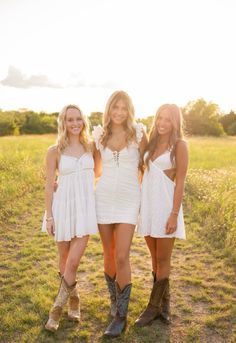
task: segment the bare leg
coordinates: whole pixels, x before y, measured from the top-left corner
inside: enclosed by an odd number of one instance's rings
[[[175,239],[176,238],[156,238],[156,256],[157,270],[156,268],[157,277],[160,281],[160,279],[168,278],[170,274],[171,262],[171,257],[174,245]]]
[[[61,242],[57,242],[59,257],[59,270],[61,275],[64,275],[66,263],[68,256],[70,248],[70,242],[63,241]]]
[[[121,290],[127,285],[131,283],[131,270],[129,258],[131,244],[134,232],[135,226],[131,224],[116,224],[115,229],[115,241],[116,249],[115,253],[116,267],[116,280]]]
[[[80,238],[77,237],[72,239],[70,243],[70,247],[68,256],[67,260],[64,274],[64,278],[68,285],[70,286],[74,284],[76,279],[76,273],[82,256],[83,256],[89,238],[89,234]]]
[[[156,238],[149,236],[145,236],[145,240],[151,255],[152,263],[152,269],[155,274],[157,269],[156,252]]]
[[[116,273],[115,258],[115,249],[114,228],[114,224],[99,224],[99,228],[100,236],[102,241],[104,257],[104,272],[112,278],[114,277]]]

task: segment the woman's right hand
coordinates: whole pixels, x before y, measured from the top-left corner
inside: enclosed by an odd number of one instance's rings
[[[49,235],[54,236],[55,234],[55,226],[53,218],[52,220],[46,222],[46,228]]]

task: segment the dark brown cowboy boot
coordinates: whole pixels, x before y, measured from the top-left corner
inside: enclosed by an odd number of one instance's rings
[[[170,324],[171,320],[170,315],[170,293],[169,278],[168,281],[166,289],[163,295],[162,302],[161,306],[160,319],[167,324]]]
[[[132,284],[129,284],[125,286],[123,290],[121,290],[117,282],[116,285],[116,302],[117,310],[116,315],[113,320],[107,328],[104,334],[104,336],[109,337],[116,337],[120,335],[125,328],[127,323],[127,317],[128,307],[129,303]]]
[[[150,325],[160,314],[162,299],[164,293],[167,286],[168,280],[167,278],[156,281],[153,285],[152,291],[151,293],[149,302],[146,309],[144,311],[134,323],[138,326],[143,326]]]
[[[104,272],[105,279],[107,284],[110,295],[110,299],[111,303],[110,308],[110,313],[112,317],[115,317],[117,309],[116,306],[116,290],[115,281],[116,275],[112,278],[107,274]]]
[[[163,295],[161,306],[160,314],[160,318],[164,323],[169,324],[170,324],[171,320],[170,309],[170,293],[169,278],[168,281],[166,289]],[[152,270],[153,282],[154,283],[155,283],[157,279],[156,277],[156,273],[153,271]]]

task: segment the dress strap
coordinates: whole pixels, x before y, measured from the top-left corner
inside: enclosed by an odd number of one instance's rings
[[[135,124],[136,136],[136,140],[139,145],[141,141],[144,133],[146,130],[146,128],[144,124],[140,122]]]
[[[99,150],[103,149],[103,145],[101,143],[101,138],[104,132],[104,131],[101,125],[100,125],[93,127],[92,136],[95,142],[96,146],[97,149]]]

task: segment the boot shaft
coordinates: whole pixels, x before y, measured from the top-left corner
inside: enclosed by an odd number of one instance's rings
[[[117,282],[116,283],[116,297],[117,311],[120,317],[125,317],[127,316],[128,308],[130,297],[132,285],[133,284],[129,284],[125,286],[123,290],[121,290]]]
[[[168,284],[168,278],[167,278],[156,281],[153,285],[153,286],[150,298],[150,304],[156,307],[160,307],[161,305],[162,300]]]

